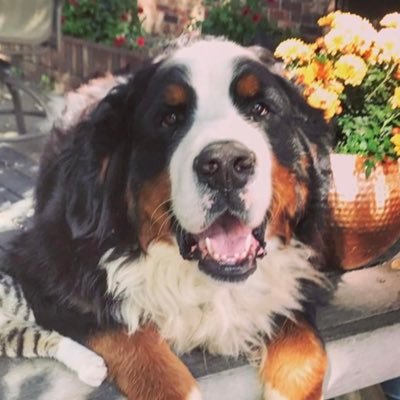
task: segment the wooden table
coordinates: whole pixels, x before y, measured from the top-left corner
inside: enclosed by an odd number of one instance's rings
[[[318,325],[326,342],[330,361],[330,370],[326,380],[326,398],[333,397],[377,383],[400,375],[400,270],[391,269],[390,262],[384,262],[375,266],[346,273],[330,305],[320,308],[317,317]],[[0,144],[0,254],[5,242],[19,229],[27,229],[32,213],[32,190],[37,172],[37,163],[28,158],[9,146]],[[196,351],[183,358],[199,381],[205,400],[252,400],[259,399],[260,390],[255,370],[242,359],[236,360],[210,356],[200,351]],[[52,386],[57,386],[66,377],[73,383],[62,387],[67,397],[54,398],[55,400],[106,399],[118,399],[122,397],[109,385],[104,385],[99,389],[93,390],[83,386],[68,372],[54,362],[46,361],[37,361],[30,363],[19,361],[12,364],[14,369],[10,368],[10,360],[0,360],[0,399],[7,400],[5,386],[10,384],[1,380],[1,363],[7,364],[7,374],[20,369],[21,374],[33,370],[37,371],[32,375],[37,381],[52,373]],[[33,395],[21,395],[21,399],[31,400]]]

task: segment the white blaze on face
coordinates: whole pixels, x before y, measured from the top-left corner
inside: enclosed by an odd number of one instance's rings
[[[223,141],[237,141],[246,147],[256,155],[255,173],[244,188],[242,196],[249,216],[247,223],[252,228],[259,226],[262,222],[271,199],[271,152],[267,137],[261,128],[241,115],[234,105],[230,96],[230,88],[235,75],[235,65],[238,60],[245,58],[253,60],[257,60],[254,54],[247,49],[228,41],[216,40],[198,42],[188,47],[179,50],[166,62],[166,66],[183,65],[187,68],[189,83],[195,92],[196,100],[196,106],[193,119],[193,124],[179,144],[173,155],[170,165],[170,173],[172,193],[172,201],[174,212],[182,227],[190,233],[199,233],[206,228],[206,215],[209,208],[210,193],[198,181],[193,168],[194,160],[206,146],[214,142]]]

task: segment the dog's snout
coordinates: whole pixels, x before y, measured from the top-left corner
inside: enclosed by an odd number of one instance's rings
[[[235,141],[221,141],[212,143],[206,146],[195,159],[193,166],[200,182],[204,183],[213,189],[225,191],[244,187],[254,173],[256,159],[255,154],[246,147],[240,143]]]

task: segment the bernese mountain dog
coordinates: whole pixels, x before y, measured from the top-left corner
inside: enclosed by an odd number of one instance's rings
[[[265,400],[320,400],[327,362],[325,350],[314,323],[315,305],[327,286],[323,270],[330,265],[327,248],[328,216],[327,196],[330,180],[329,152],[334,137],[319,111],[309,107],[295,87],[279,74],[274,62],[260,48],[245,48],[226,40],[213,38],[196,40],[168,51],[142,66],[133,76],[109,77],[93,81],[68,97],[65,111],[54,127],[43,156],[36,192],[36,207],[32,229],[20,234],[9,247],[5,267],[21,284],[39,324],[82,341],[103,357],[116,384],[131,400],[193,400],[201,398],[196,382],[178,356],[199,347],[214,354],[234,356],[245,355],[257,359]]]

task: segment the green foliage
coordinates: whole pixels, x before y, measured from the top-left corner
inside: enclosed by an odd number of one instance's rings
[[[261,34],[274,36],[277,42],[284,38],[284,33],[276,28],[277,27],[270,23],[267,17],[267,0],[204,0],[204,4],[206,8],[206,15],[203,21],[198,21],[194,23],[194,27],[199,28],[203,34],[208,35],[223,36],[242,45],[250,45],[258,32],[263,32]]]
[[[65,0],[63,8],[63,33],[75,37],[89,40],[97,43],[112,44],[118,47],[129,47],[127,48],[141,47],[144,43],[143,39],[138,39],[143,36],[142,21],[140,15],[142,11],[137,4],[137,0]]]
[[[367,173],[375,163],[388,158],[397,159],[395,148],[391,141],[393,128],[400,125],[400,111],[392,108],[389,101],[398,83],[393,73],[395,65],[390,68],[383,69],[381,65],[371,65],[361,85],[356,87],[347,86],[340,98],[344,112],[335,117],[336,130],[338,137],[337,151],[342,153],[357,154],[367,157],[366,168]]]

